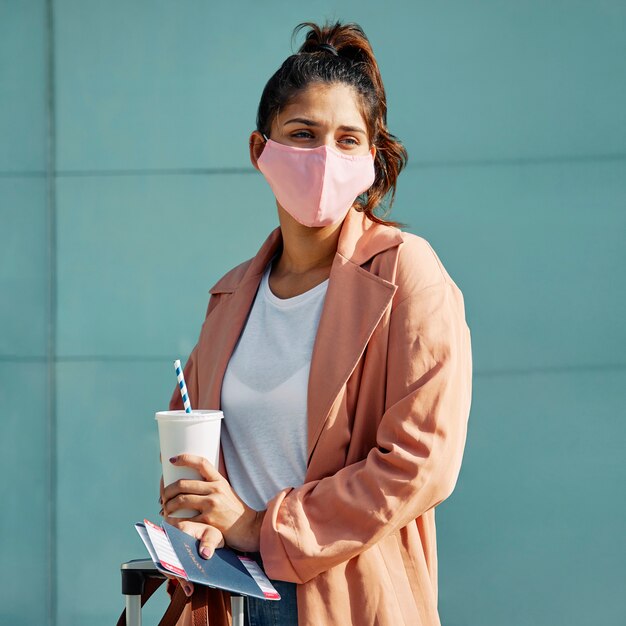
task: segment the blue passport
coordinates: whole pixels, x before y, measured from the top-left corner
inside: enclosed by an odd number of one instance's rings
[[[266,600],[280,600],[280,596],[256,561],[248,557],[240,555],[228,548],[218,548],[210,559],[204,559],[199,553],[200,541],[194,537],[165,522],[159,526],[145,519],[143,523],[134,524],[156,567],[165,574],[174,575],[195,583],[225,590],[240,595],[249,596]]]

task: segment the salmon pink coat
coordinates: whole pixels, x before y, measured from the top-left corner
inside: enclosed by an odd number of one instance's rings
[[[389,226],[376,224],[352,208],[342,227],[312,356],[308,389],[308,463],[304,485],[280,491],[269,503],[261,531],[261,554],[268,577],[297,583],[299,626],[440,626],[437,605],[437,557],[434,508],[454,491],[462,460],[471,398],[472,361],[469,330],[465,320],[463,296],[426,240]],[[281,245],[281,229],[274,230],[254,258],[231,270],[212,288],[206,319],[184,372],[193,407],[219,408],[223,376],[254,300],[264,270]],[[176,389],[170,407],[180,408],[180,395]],[[227,624],[229,617],[212,618],[211,625]]]

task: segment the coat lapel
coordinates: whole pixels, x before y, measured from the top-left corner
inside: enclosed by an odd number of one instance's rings
[[[366,346],[368,341],[395,293],[395,285],[377,277],[337,254],[332,269],[327,294],[313,351],[308,389],[308,457],[309,461],[335,399],[353,371]]]
[[[383,250],[399,245],[402,241],[400,233],[397,229],[376,225],[362,214],[351,210],[342,229],[338,248],[331,271],[328,289],[312,355],[308,389],[308,462],[316,445],[332,407],[341,389],[354,370],[371,336],[392,299],[397,287],[392,283],[364,269],[361,265]]]
[[[351,209],[343,225],[331,272],[328,289],[313,350],[308,387],[308,457],[309,461],[336,398],[353,371],[382,315],[390,303],[396,290],[394,284],[364,269],[361,265],[383,250],[399,245],[402,240],[400,231],[373,223],[361,213]],[[208,316],[203,329],[198,349],[198,379],[200,391],[200,408],[219,408],[221,404],[221,389],[225,371],[245,324],[265,268],[282,243],[280,228],[271,233],[240,279],[229,282],[229,275],[217,283],[210,293],[219,294],[222,300]]]
[[[198,376],[201,408],[221,408],[221,388],[227,366],[244,327],[265,269],[281,243],[280,229],[276,229],[272,232],[246,270],[240,281],[231,282],[228,274],[211,289],[211,294],[220,294],[221,300],[214,310],[210,312],[204,325],[198,349]]]

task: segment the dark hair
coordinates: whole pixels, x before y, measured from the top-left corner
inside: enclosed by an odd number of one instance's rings
[[[269,138],[271,125],[280,110],[291,102],[298,93],[313,83],[344,84],[353,87],[358,94],[370,141],[377,148],[375,160],[375,179],[372,187],[355,201],[355,207],[366,214],[374,222],[394,225],[398,224],[383,219],[389,212],[395,196],[397,178],[407,162],[408,154],[401,142],[388,131],[386,96],[379,69],[370,44],[359,24],[328,23],[321,27],[312,22],[304,22],[294,28],[293,37],[303,28],[309,28],[304,42],[296,54],[289,56],[269,80],[264,88],[257,112],[257,130]],[[373,213],[389,194],[388,205],[381,218]]]

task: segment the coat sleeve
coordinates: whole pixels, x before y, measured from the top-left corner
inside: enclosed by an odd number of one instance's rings
[[[454,489],[461,465],[471,398],[471,377],[472,373],[470,335],[465,319],[462,294],[452,281],[443,281],[411,294],[395,306],[391,313],[388,345],[386,410],[377,429],[377,444],[363,461],[345,467],[332,476],[280,492],[268,505],[261,532],[261,553],[266,571],[271,578],[301,583],[359,554],[390,533],[405,526],[445,499]]]

